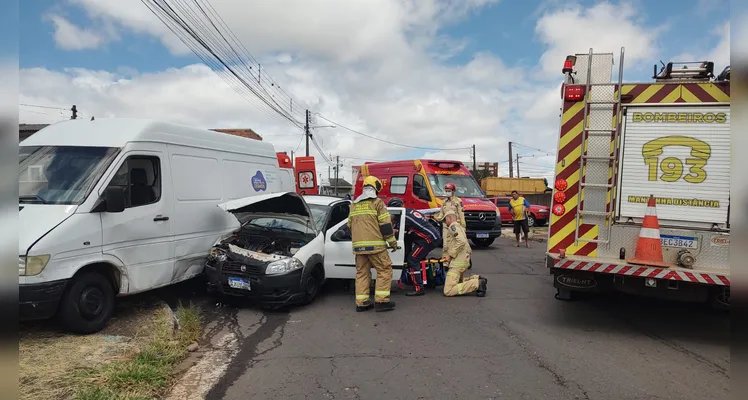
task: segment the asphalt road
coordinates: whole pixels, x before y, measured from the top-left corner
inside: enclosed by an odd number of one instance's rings
[[[197,295],[206,307],[207,326],[206,347],[221,347],[215,342],[220,332],[232,332],[238,341],[227,369],[207,394],[207,399],[481,399],[680,399],[725,399],[729,397],[729,316],[698,306],[615,296],[565,302],[554,299],[555,290],[543,262],[544,244],[535,242],[532,249],[512,248],[510,239],[502,239],[486,250],[474,250],[472,271],[489,277],[487,297],[444,298],[439,290],[418,298],[407,298],[401,293],[393,294],[397,309],[386,313],[355,313],[353,293],[347,293],[338,285],[329,285],[313,305],[282,312],[265,312],[250,308],[214,307],[212,302]]]

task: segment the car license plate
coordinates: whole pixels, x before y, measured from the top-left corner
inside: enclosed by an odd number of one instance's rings
[[[661,245],[664,247],[682,248],[693,249],[698,249],[698,242],[695,237],[691,237],[670,235],[661,235]]]
[[[476,233],[476,238],[489,238],[489,234],[484,232],[479,232],[481,233]]]
[[[232,288],[238,289],[251,290],[249,281],[244,279],[240,278],[229,277],[228,280],[229,286]]]

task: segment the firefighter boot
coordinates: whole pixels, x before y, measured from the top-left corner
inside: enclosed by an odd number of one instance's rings
[[[375,303],[375,311],[378,312],[390,311],[394,309],[395,307],[395,302],[391,301],[380,303]]]
[[[370,301],[365,301],[364,304],[356,306],[356,312],[362,312],[367,311],[373,308],[374,306],[374,304]]]
[[[487,279],[485,278],[479,278],[479,285],[475,295],[478,297],[485,297],[487,288]]]

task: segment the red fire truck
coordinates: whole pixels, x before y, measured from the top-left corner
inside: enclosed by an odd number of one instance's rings
[[[445,194],[443,188],[449,181],[456,185],[456,195],[463,201],[467,235],[474,245],[480,247],[489,247],[496,238],[501,236],[501,219],[495,204],[488,200],[468,169],[460,161],[416,159],[386,162],[368,162],[361,166],[354,167],[354,197],[361,195],[363,179],[371,174],[381,180],[383,188],[379,195],[385,202],[394,197],[401,198],[407,208],[423,210],[432,210],[440,207]]]
[[[653,82],[631,83],[623,81],[624,48],[620,53],[617,82],[613,81],[613,53],[594,53],[591,48],[589,53],[567,57],[563,67],[562,106],[552,209],[547,249],[547,264],[553,276],[558,299],[569,300],[578,292],[623,291],[631,294],[687,301],[709,301],[718,306],[729,307],[730,261],[730,94],[729,73],[714,77],[713,62],[667,63],[659,72],[655,64]],[[640,235],[660,239],[664,268],[632,261]],[[655,200],[660,233],[641,228],[651,195]]]

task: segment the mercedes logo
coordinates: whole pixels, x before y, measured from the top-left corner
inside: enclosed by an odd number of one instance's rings
[[[241,272],[246,272],[246,267],[245,265],[241,265],[240,268]]]
[[[484,221],[485,221],[486,217],[487,216],[483,213],[480,213],[478,217],[479,217],[479,220]]]

